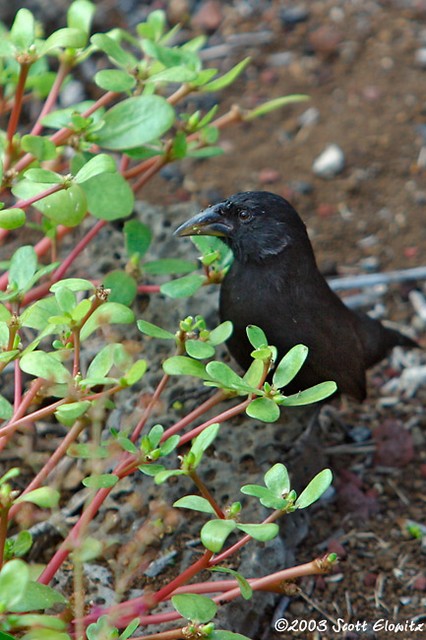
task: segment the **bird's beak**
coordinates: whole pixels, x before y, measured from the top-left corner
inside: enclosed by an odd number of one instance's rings
[[[220,205],[214,205],[206,209],[193,217],[181,225],[174,231],[174,235],[181,236],[202,235],[206,235],[222,237],[228,236],[233,227],[230,222],[224,215],[220,213]]]

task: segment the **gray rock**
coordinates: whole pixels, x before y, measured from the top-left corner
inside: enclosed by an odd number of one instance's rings
[[[343,171],[345,164],[345,157],[341,148],[336,144],[329,144],[324,150],[314,161],[312,167],[313,172],[318,176],[322,178],[331,178],[337,175]]]

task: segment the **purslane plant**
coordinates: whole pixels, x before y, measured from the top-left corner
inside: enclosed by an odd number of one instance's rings
[[[128,261],[126,269],[110,273],[100,282],[80,277],[77,258],[109,221],[130,217],[136,193],[165,165],[187,157],[205,158],[222,153],[218,141],[221,130],[228,125],[251,120],[305,96],[285,96],[246,112],[237,105],[219,116],[217,105],[208,111],[187,111],[185,98],[192,93],[217,93],[233,82],[250,62],[247,58],[221,76],[216,69],[204,68],[199,54],[205,40],[201,37],[176,45],[177,27],[168,31],[164,12],[154,10],[132,35],[121,28],[89,36],[95,5],[87,0],[71,2],[65,27],[46,37],[28,9],[19,10],[10,30],[0,27],[0,115],[7,126],[0,134],[2,203],[0,212],[1,274],[0,279],[0,373],[13,375],[13,392],[0,395],[0,449],[11,446],[17,433],[42,420],[56,420],[68,430],[57,448],[24,489],[16,490],[19,469],[11,468],[0,479],[0,631],[25,633],[25,638],[52,640],[148,637],[135,630],[142,624],[154,629],[163,621],[186,620],[186,625],[155,638],[206,638],[232,640],[243,636],[215,628],[213,621],[217,606],[257,589],[282,590],[289,579],[329,570],[335,561],[334,555],[259,578],[247,579],[220,564],[251,539],[266,541],[277,535],[276,518],[317,501],[331,482],[331,471],[323,470],[298,497],[291,489],[285,467],[279,463],[265,474],[265,485],[247,485],[241,490],[274,511],[261,523],[244,523],[240,502],[218,505],[202,476],[203,455],[223,422],[242,412],[260,421],[274,422],[282,407],[318,402],[336,390],[332,381],[287,397],[284,389],[307,358],[307,348],[299,344],[276,365],[271,382],[266,379],[277,354],[260,328],[248,327],[248,335],[253,347],[253,364],[243,377],[216,359],[216,347],[228,339],[233,326],[226,322],[210,330],[201,316],[184,318],[175,332],[135,317],[131,306],[138,292],[158,292],[174,298],[192,295],[205,284],[220,282],[231,258],[228,250],[215,238],[195,238],[203,273],[194,261],[174,259],[145,260],[153,236],[145,223],[131,219],[124,223],[124,240]],[[103,553],[105,543],[92,535],[90,525],[113,488],[126,476],[142,472],[160,484],[172,476],[186,476],[200,494],[183,496],[173,506],[197,511],[210,519],[199,527],[204,554],[177,577],[147,596],[120,602],[133,575],[130,568],[117,591],[117,605],[87,614],[82,566]],[[16,531],[16,516],[26,502],[43,509],[57,508],[65,499],[48,484],[50,475],[65,456],[92,461],[92,472],[82,481],[92,495],[74,526],[38,576],[23,558],[33,544],[30,531]],[[149,363],[131,356],[120,342],[98,342],[105,326],[136,323],[144,338],[170,341],[171,355],[163,364],[163,376],[138,422],[126,433],[119,425],[101,438],[94,437],[91,426],[99,421],[99,406],[107,410],[120,392],[142,381]],[[217,390],[205,402],[166,429],[152,423],[152,412],[172,376],[191,375]],[[98,98],[58,109],[58,98],[76,68],[95,55],[99,69],[94,78]],[[48,585],[69,556],[73,561],[74,591],[72,600]],[[204,569],[228,572],[229,579],[185,584]],[[87,231],[67,253],[61,241],[84,222]],[[203,422],[204,413],[230,398],[238,401]],[[27,122],[26,103],[40,104],[39,116]],[[28,228],[35,229],[40,239],[31,247],[25,239]],[[157,604],[170,600],[173,611],[156,613]],[[190,441],[190,449],[178,458],[177,451]],[[156,285],[155,277],[179,276]],[[64,609],[60,615],[50,612],[53,606]],[[96,356],[91,342],[96,337]],[[57,59],[56,73],[50,69]]]

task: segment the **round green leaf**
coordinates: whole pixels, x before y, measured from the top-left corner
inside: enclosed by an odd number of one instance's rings
[[[87,34],[80,30],[73,28],[62,28],[52,33],[42,45],[39,51],[39,55],[44,55],[58,48],[81,48],[85,47],[87,40]]]
[[[29,573],[29,569],[24,561],[17,559],[13,559],[6,563],[0,571],[0,602],[3,610],[9,610],[20,601],[23,597],[30,578]]]
[[[112,474],[99,474],[95,475],[89,476],[83,479],[82,482],[84,486],[97,489],[113,487],[117,483],[119,479],[116,475]]]
[[[201,362],[185,356],[174,356],[167,359],[163,364],[163,370],[169,375],[188,375],[204,379],[205,380],[209,379],[209,376],[206,372],[205,365]]]
[[[259,541],[264,542],[271,540],[277,536],[279,532],[279,528],[277,524],[273,523],[264,523],[260,524],[237,524],[237,528],[253,538]]]
[[[278,406],[272,399],[261,397],[257,398],[250,403],[246,410],[247,415],[253,418],[260,420],[264,422],[274,422],[278,419],[280,415],[280,411]]]
[[[129,370],[125,373],[124,380],[127,385],[131,386],[137,382],[142,378],[145,373],[147,369],[147,362],[144,360],[138,360],[132,364]]]
[[[10,610],[16,613],[20,613],[28,611],[43,610],[50,608],[56,604],[65,604],[66,600],[63,595],[54,589],[46,585],[41,584],[37,582],[29,581],[22,593],[22,597]],[[56,631],[53,637],[56,640],[62,640]],[[43,640],[47,640],[45,635]],[[52,640],[52,636],[48,637]]]
[[[135,86],[136,82],[135,77],[122,70],[102,70],[97,72],[94,78],[96,84],[103,90],[116,92],[127,92]]]
[[[141,257],[145,254],[152,240],[152,234],[150,228],[138,220],[134,219],[125,222],[124,226],[124,230],[126,249],[128,256],[131,257],[136,254]]]
[[[71,381],[71,375],[67,368],[62,364],[56,355],[42,351],[33,351],[23,355],[20,361],[20,366],[23,371],[37,377],[56,383],[65,383]]]
[[[55,412],[55,416],[57,420],[66,426],[72,426],[76,420],[84,414],[91,405],[91,401],[80,401],[64,405],[58,408]]]
[[[194,495],[189,495],[181,498],[176,501],[173,505],[173,507],[180,508],[184,508],[205,513],[214,514],[215,516],[215,511],[212,506],[208,500],[200,496]]]
[[[232,370],[229,366],[222,362],[213,361],[207,364],[206,367],[207,372],[211,378],[219,383],[221,388],[225,388],[240,391],[244,393],[248,393],[252,390],[236,372]]]
[[[112,157],[106,154],[100,154],[93,157],[79,169],[74,178],[77,183],[81,183],[103,173],[112,173],[116,172],[116,166]]]
[[[134,314],[129,308],[119,303],[113,302],[106,302],[95,310],[93,314],[89,318],[82,328],[80,336],[82,341],[91,335],[95,330],[104,325],[111,324],[131,324],[134,320]]]
[[[268,345],[268,341],[266,335],[262,329],[255,325],[250,325],[246,327],[246,332],[249,340],[253,347],[256,349],[264,347]]]
[[[171,599],[174,607],[182,617],[192,622],[200,624],[209,622],[215,615],[217,610],[217,605],[209,598],[196,594],[180,594],[172,597]]]
[[[220,552],[226,540],[235,529],[237,525],[233,520],[226,520],[218,519],[216,520],[212,520],[206,523],[202,528],[200,534],[201,540],[204,547],[213,552],[216,553]]]
[[[280,463],[276,463],[273,467],[266,472],[264,478],[266,486],[276,495],[280,497],[284,494],[288,493],[291,487],[288,472],[285,466]]]
[[[42,161],[55,159],[57,154],[56,148],[53,142],[48,138],[44,136],[36,136],[28,134],[23,136],[21,143],[22,149],[27,152],[32,154],[37,160]]]
[[[26,220],[26,216],[24,210],[17,208],[12,208],[8,209],[4,209],[0,211],[0,228],[8,230],[12,230],[20,227],[24,225]]]
[[[115,173],[102,173],[87,180],[80,185],[86,196],[87,200],[87,206],[91,214],[97,218],[110,221],[127,217],[132,213],[134,201],[134,194],[128,183],[121,174]]]
[[[59,501],[60,496],[59,492],[51,487],[40,487],[21,496],[17,498],[16,503],[29,502],[34,504],[42,508],[53,508],[57,506]]]
[[[4,420],[8,420],[12,417],[13,413],[13,407],[9,401],[5,398],[2,396],[0,396],[0,419]]]
[[[193,274],[162,284],[160,288],[161,292],[162,293],[172,298],[181,298],[190,296],[200,289],[206,279],[203,275]]]
[[[103,281],[104,287],[111,290],[108,299],[111,302],[118,302],[127,306],[131,305],[136,297],[137,293],[137,285],[135,279],[124,271],[116,270],[106,275]]]
[[[209,337],[209,342],[216,346],[226,341],[231,335],[233,330],[233,326],[231,320],[223,322],[210,332]]]
[[[191,339],[185,342],[185,347],[186,351],[189,356],[200,360],[210,358],[215,355],[215,350],[213,346],[205,342],[199,340]]]
[[[27,8],[21,8],[16,14],[15,18],[10,31],[10,38],[13,43],[18,49],[25,50],[33,44],[35,36],[35,20],[33,14]],[[4,39],[4,33],[2,37]]]
[[[151,275],[177,275],[190,273],[196,269],[197,267],[196,263],[185,260],[175,259],[161,259],[143,263],[144,272]]]
[[[59,281],[55,283],[50,287],[50,291],[54,293],[61,287],[65,287],[71,291],[78,292],[87,290],[92,291],[96,288],[91,281],[80,278],[68,278]]]
[[[156,139],[165,133],[174,123],[175,115],[173,107],[161,96],[152,95],[148,96],[137,96],[129,98],[119,103],[104,114],[104,125],[98,133],[96,143],[105,148],[115,150],[131,149],[143,145]]]

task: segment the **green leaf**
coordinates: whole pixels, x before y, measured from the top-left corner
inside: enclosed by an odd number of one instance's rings
[[[284,399],[280,404],[284,406],[299,406],[318,402],[332,395],[337,389],[336,383],[331,381],[320,383],[296,394],[285,397]]]
[[[209,376],[214,380],[220,383],[220,387],[234,390],[246,393],[253,391],[236,372],[232,370],[229,366],[222,362],[213,361],[206,365],[206,370]]]
[[[177,275],[190,273],[196,269],[197,267],[196,263],[190,261],[170,258],[172,259],[162,259],[146,262],[143,265],[144,272],[151,275]]]
[[[0,419],[3,420],[8,420],[12,417],[13,413],[13,407],[9,401],[5,398],[2,396],[0,396]]]
[[[266,472],[264,478],[266,486],[273,492],[276,496],[281,497],[289,492],[291,487],[288,472],[285,466],[280,463],[276,463],[273,467]]]
[[[33,182],[36,182],[44,184],[60,184],[63,180],[63,176],[55,172],[48,170],[40,168],[34,168],[28,169],[25,173],[25,178]]]
[[[18,477],[20,474],[20,469],[16,467],[12,467],[12,468],[7,470],[0,478],[0,486],[4,484],[14,478]]]
[[[231,321],[224,321],[211,331],[209,335],[209,343],[216,346],[225,342],[231,335],[233,330],[233,326]]]
[[[109,488],[115,486],[119,479],[117,475],[111,474],[97,474],[86,477],[82,481],[83,485],[90,488],[100,489],[101,488]]]
[[[172,333],[161,328],[156,325],[151,323],[144,320],[138,320],[137,323],[138,328],[142,333],[154,338],[170,340],[175,340],[175,335]]]
[[[268,345],[268,341],[266,336],[262,329],[255,325],[249,325],[246,329],[247,336],[252,346],[256,349],[264,347]]]
[[[87,35],[79,29],[73,28],[62,28],[52,33],[42,45],[39,50],[39,55],[42,56],[59,48],[82,48],[86,46],[87,40]]]
[[[270,422],[274,422],[279,419],[280,413],[279,408],[275,402],[271,399],[264,397],[259,397],[252,401],[248,406],[246,410],[247,415],[255,419],[270,423]]]
[[[260,384],[264,375],[264,366],[262,360],[253,360],[249,368],[244,375],[243,378],[246,384],[253,388],[257,388]]]
[[[88,368],[87,373],[87,377],[90,378],[104,377],[109,373],[114,364],[116,347],[123,346],[116,343],[112,343],[104,346],[95,356]]]
[[[188,375],[206,380],[210,379],[210,376],[206,373],[206,369],[203,363],[201,362],[185,356],[173,356],[167,359],[163,364],[163,370],[169,375]]]
[[[208,623],[215,615],[217,611],[217,606],[211,599],[201,595],[195,594],[180,594],[172,596],[171,600],[174,607],[182,617],[196,624]]]
[[[291,348],[285,356],[281,360],[274,371],[273,380],[273,384],[278,388],[284,387],[292,381],[302,367],[308,355],[308,349],[305,345],[299,344]]]
[[[217,436],[220,429],[220,423],[213,423],[205,428],[197,437],[193,440],[192,445],[190,450],[194,457],[195,461],[195,466],[197,466],[203,454],[207,449],[213,442]]]
[[[324,469],[313,478],[297,499],[295,503],[295,508],[302,509],[307,507],[319,499],[332,483],[333,477],[332,473],[330,469]]]
[[[99,219],[111,221],[127,217],[132,213],[134,202],[134,195],[132,190],[128,183],[120,173],[103,173],[86,180],[81,186],[87,198],[87,206],[91,214],[95,217]]]
[[[88,0],[73,0],[67,12],[67,26],[73,29],[77,29],[87,34],[90,32],[92,20],[96,9],[93,3]]]
[[[39,377],[55,383],[68,383],[71,379],[71,375],[66,367],[61,363],[56,354],[44,352],[45,351],[33,351],[23,355],[20,361],[20,367],[23,371],[36,377]]]
[[[61,311],[66,314],[70,314],[73,310],[77,303],[76,301],[76,297],[73,291],[72,291],[66,287],[58,287],[55,293],[55,297],[58,303],[58,305]]]
[[[120,102],[104,114],[104,125],[101,130],[97,132],[97,143],[102,147],[113,150],[131,149],[148,143],[162,136],[174,123],[175,115],[173,107],[161,96],[153,95],[149,96],[135,96]]]
[[[213,566],[210,570],[214,572],[218,572],[223,573],[230,575],[235,578],[240,588],[242,597],[247,600],[252,597],[253,591],[249,583],[243,575],[237,571],[233,570],[228,567],[218,566]]]
[[[22,600],[29,581],[29,569],[24,561],[17,559],[13,559],[6,563],[0,571],[0,601],[3,611],[10,610]]]
[[[0,228],[8,230],[12,230],[20,227],[24,225],[26,221],[26,215],[23,209],[13,207],[15,208],[4,209],[0,211]]]
[[[181,498],[176,501],[173,505],[173,507],[180,508],[184,508],[205,513],[216,515],[216,513],[212,506],[208,500],[200,496],[194,495],[189,495]]]
[[[137,66],[138,60],[131,53],[127,51],[115,40],[107,34],[97,33],[91,37],[90,42],[109,56],[108,57],[120,66],[128,68],[133,68]]]
[[[30,532],[26,530],[21,530],[16,536],[13,542],[13,555],[20,557],[26,554],[32,546],[33,540],[32,536]]]
[[[36,271],[38,258],[33,246],[26,245],[17,249],[17,250],[12,257],[9,270],[9,282],[14,283],[19,291],[23,291],[31,281]]]
[[[138,220],[134,220],[125,221],[124,228],[125,242],[127,254],[130,257],[136,254],[141,257],[145,254],[149,247],[152,239],[151,231],[149,227]]]
[[[277,524],[273,523],[263,523],[261,524],[237,524],[237,528],[253,538],[259,541],[264,542],[269,541],[273,539],[277,536],[279,532],[279,528]]]
[[[66,604],[66,600],[62,594],[50,587],[37,582],[29,581],[21,592],[21,597],[17,603],[10,608],[11,612],[20,613],[27,611],[45,610],[57,604]],[[55,637],[50,636],[52,640],[59,640],[58,635],[53,636]]]
[[[125,272],[120,270],[116,270],[106,275],[103,281],[105,288],[111,290],[108,299],[111,302],[118,302],[127,306],[131,305],[135,299],[137,294],[137,285],[135,280],[132,276]]]
[[[15,503],[29,502],[34,504],[42,508],[53,508],[57,506],[60,498],[60,493],[55,489],[46,486],[35,489],[25,494],[20,496],[16,499]]]
[[[204,547],[213,552],[216,553],[220,552],[226,540],[229,536],[236,528],[236,523],[232,520],[215,519],[208,522],[202,527],[200,534],[201,540]]]
[[[100,154],[93,157],[85,164],[81,168],[74,177],[74,178],[77,183],[81,183],[103,173],[114,173],[117,169],[114,161],[112,157],[106,154]]]
[[[190,296],[200,289],[205,280],[204,276],[197,274],[193,274],[176,279],[161,285],[160,292],[172,298],[181,298]]]
[[[259,485],[250,484],[242,487],[241,492],[245,495],[249,495],[258,498],[262,505],[267,508],[278,509],[283,509],[286,504],[285,498],[278,497],[269,489],[263,486]]]
[[[144,360],[138,360],[132,364],[129,370],[125,374],[123,378],[120,382],[124,381],[127,386],[131,386],[137,382],[142,378],[145,373],[147,369],[147,362]]]
[[[198,340],[194,339],[190,339],[185,342],[185,348],[188,355],[193,358],[200,359],[200,360],[210,358],[214,356],[215,350],[213,346],[205,342]]]
[[[77,292],[84,291],[94,291],[95,287],[92,282],[88,280],[80,278],[68,278],[59,281],[55,283],[50,287],[50,291],[54,293],[62,287],[65,287],[71,291]]]
[[[34,43],[35,35],[35,22],[33,14],[27,8],[23,8],[18,11],[16,15],[10,31],[10,39],[17,48],[21,50],[26,50]],[[4,38],[4,34],[2,34],[2,38]]]
[[[163,470],[159,472],[155,471],[155,484],[162,484],[171,477],[183,475],[187,475],[185,471],[178,469],[173,470]],[[145,471],[145,464],[138,468],[144,473],[148,475],[154,475],[148,471],[150,466],[156,469],[157,465],[147,465],[147,469]],[[158,467],[165,468],[160,465],[159,464]]]
[[[80,336],[82,341],[86,339],[97,329],[102,326],[112,324],[131,324],[134,320],[134,314],[129,308],[119,303],[113,302],[106,302],[96,309],[94,312],[89,318],[82,328]]]
[[[64,405],[58,408],[55,412],[55,416],[57,420],[66,426],[72,426],[77,419],[86,413],[88,409],[91,405],[91,401],[79,401]]]
[[[118,92],[117,93],[130,91],[136,84],[136,78],[123,70],[109,70],[102,70],[96,73],[94,79],[95,83],[103,90],[107,91]]]
[[[55,145],[50,139],[44,136],[36,136],[28,134],[22,137],[21,144],[23,150],[33,155],[37,160],[42,161],[52,160],[56,158],[57,152]]]
[[[213,630],[209,636],[209,640],[251,640],[251,639],[238,633],[236,633],[224,630]]]
[[[50,127],[55,129],[59,129],[64,127],[73,128],[72,119],[75,114],[81,114],[94,105],[94,101],[87,100],[73,105],[73,106],[62,109],[58,109],[46,115],[42,119],[42,124],[46,127]],[[100,110],[91,115],[91,119],[96,122],[101,118],[102,111]]]
[[[244,115],[244,120],[249,121],[266,114],[272,111],[287,105],[290,104],[310,100],[309,96],[301,94],[296,94],[282,97],[271,100],[250,111]]]
[[[236,65],[226,73],[222,76],[209,82],[201,87],[201,91],[212,92],[220,91],[234,82],[235,80],[250,63],[251,58],[247,57]]]
[[[59,190],[52,194],[34,202],[33,206],[57,224],[63,224],[67,226],[76,226],[81,222],[87,211],[87,204],[85,195],[80,185],[74,183],[68,188]],[[46,185],[42,183],[36,183],[24,179],[14,186],[12,190],[14,194],[21,198],[30,198],[40,195],[46,191]]]

